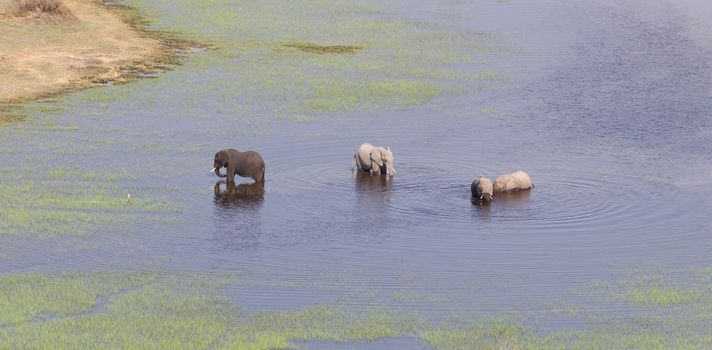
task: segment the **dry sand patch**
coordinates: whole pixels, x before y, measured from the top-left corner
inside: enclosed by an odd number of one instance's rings
[[[14,0],[0,0],[0,45],[0,105],[56,94],[67,90],[82,88],[109,81],[122,82],[133,72],[150,68],[170,53],[157,36],[148,34],[129,24],[129,12],[125,9],[106,5],[94,0],[63,0],[64,6],[77,19],[65,21],[43,20],[43,15],[35,13],[19,16],[10,14]]]

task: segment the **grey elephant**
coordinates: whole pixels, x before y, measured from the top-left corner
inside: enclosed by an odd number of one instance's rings
[[[392,175],[396,174],[394,167],[394,159],[393,154],[389,147],[378,147],[374,146],[369,143],[364,143],[358,148],[353,157],[353,162],[359,171],[369,172],[372,174],[381,174]]]
[[[472,182],[471,187],[472,196],[477,199],[482,200],[487,202],[492,201],[493,197],[493,185],[490,179],[483,176],[479,177]]]
[[[234,149],[224,149],[216,153],[214,157],[214,168],[209,172],[213,172],[218,176],[223,178],[227,177],[227,183],[234,183],[234,178],[235,174],[244,177],[250,177],[254,179],[256,183],[264,183],[265,179],[265,164],[263,159],[257,152],[251,151],[240,152]],[[219,170],[224,167],[228,169],[226,175],[222,175]]]
[[[494,183],[494,193],[507,192],[512,192],[531,189],[533,186],[531,179],[529,175],[523,171],[520,170],[513,173],[509,174],[502,175],[497,177]]]

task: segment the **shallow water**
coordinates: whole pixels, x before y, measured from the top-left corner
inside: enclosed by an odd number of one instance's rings
[[[131,174],[111,181],[110,194],[122,200],[130,191],[134,207],[149,199],[171,207],[155,212],[115,209],[104,222],[91,225],[88,236],[1,236],[0,273],[33,270],[155,269],[245,273],[246,282],[223,291],[247,310],[290,309],[331,302],[358,307],[387,306],[421,313],[432,319],[470,319],[510,312],[534,313],[561,302],[577,303],[575,292],[596,282],[616,280],[622,271],[655,266],[674,269],[710,267],[712,188],[712,89],[709,45],[693,39],[685,28],[686,11],[666,7],[641,10],[641,3],[527,2],[423,2],[421,7],[392,2],[385,10],[366,9],[353,20],[386,19],[397,28],[418,24],[425,34],[448,39],[479,40],[484,32],[494,50],[466,49],[451,41],[431,48],[452,51],[452,57],[426,56],[421,63],[406,51],[404,62],[424,70],[451,69],[456,73],[501,72],[507,79],[450,79],[446,74],[427,81],[440,89],[434,96],[416,89],[382,99],[357,94],[357,103],[334,103],[315,111],[299,102],[319,92],[311,88],[310,72],[323,81],[342,77],[355,85],[326,85],[345,90],[377,81],[383,67],[366,66],[370,59],[398,57],[367,46],[364,59],[354,56],[341,63],[302,55],[286,59],[270,51],[275,44],[259,31],[242,34],[219,18],[202,28],[192,16],[182,28],[174,18],[189,10],[152,1],[140,5],[157,23],[215,41],[222,50],[189,53],[180,67],[134,84],[84,91],[26,108],[32,120],[0,130],[3,184],[24,184],[26,168],[39,169],[32,183],[49,186],[42,169],[68,168],[102,174]],[[267,164],[265,193],[245,185],[231,190],[207,174],[215,151],[226,147],[260,151]],[[536,187],[530,192],[497,196],[493,204],[481,206],[471,201],[468,185],[478,175],[495,176],[520,169],[528,171]],[[362,141],[392,147],[398,174],[391,178],[354,174],[350,157]],[[276,31],[276,40],[308,41],[315,28],[297,28],[294,33]],[[616,305],[592,303],[580,306],[619,316]],[[331,41],[347,38],[346,29],[312,39]],[[392,79],[415,79],[411,69],[388,73]],[[202,4],[206,13],[218,12],[229,3]],[[556,329],[578,321],[566,320],[552,325]]]

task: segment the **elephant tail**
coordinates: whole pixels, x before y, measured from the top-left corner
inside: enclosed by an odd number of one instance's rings
[[[263,164],[262,168],[262,172],[261,181],[263,184],[265,181],[265,167]]]
[[[354,153],[354,155],[352,161],[352,167],[351,169],[353,174],[353,172],[357,162],[356,157],[357,157],[357,153]]]

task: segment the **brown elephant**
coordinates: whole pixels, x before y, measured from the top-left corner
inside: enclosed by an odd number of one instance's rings
[[[257,152],[251,151],[240,152],[234,149],[224,149],[216,153],[214,157],[214,168],[210,171],[215,173],[218,177],[227,178],[227,183],[234,183],[234,178],[235,174],[244,177],[250,177],[254,179],[256,183],[264,183],[265,179],[265,164],[263,159]],[[223,167],[227,168],[227,175],[222,175],[219,170]]]

